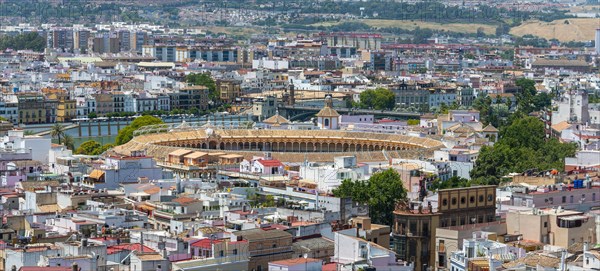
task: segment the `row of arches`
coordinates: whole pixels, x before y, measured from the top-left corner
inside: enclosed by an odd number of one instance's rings
[[[203,149],[238,151],[261,151],[284,152],[351,152],[388,150],[388,151],[411,150],[419,148],[419,147],[407,144],[387,142],[369,142],[365,143],[357,142],[305,142],[301,141],[281,142],[247,141],[241,142],[229,141],[225,140],[220,142],[214,141],[205,142],[195,141],[190,141],[170,142],[166,144],[170,146]]]

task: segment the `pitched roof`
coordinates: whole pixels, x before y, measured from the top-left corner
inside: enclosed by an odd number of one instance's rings
[[[180,204],[181,205],[188,205],[192,203],[198,202],[200,201],[194,198],[186,197],[180,197],[178,198],[172,199],[172,202],[175,202]]]
[[[155,194],[159,192],[160,192],[160,188],[156,186],[153,187],[145,190],[143,192],[152,195],[150,194]]]
[[[557,267],[560,263],[560,259],[555,257],[548,256],[540,254],[529,254],[524,257],[517,260],[503,264],[502,267],[506,268],[510,268],[518,266],[521,264],[532,267],[537,266],[538,264],[544,267]]]
[[[196,159],[207,155],[207,153],[203,152],[199,152],[195,151],[191,153],[185,155],[184,158],[191,159]]]
[[[269,262],[270,265],[291,266],[302,265],[307,263],[320,262],[323,260],[311,258],[293,258],[295,259],[290,259],[275,261]]]
[[[95,169],[90,173],[89,177],[93,179],[98,179],[102,178],[102,177],[105,173],[104,171],[96,169]]]
[[[272,159],[268,160],[264,160],[265,159],[261,160],[256,161],[266,167],[276,167],[283,166],[283,164],[278,160]]]
[[[571,123],[570,125],[567,121],[563,121],[561,122],[560,122],[551,126],[552,129],[558,132],[562,132],[562,131],[571,127]]]
[[[134,253],[137,258],[143,261],[156,261],[165,260],[161,254],[159,253],[153,252],[147,253],[149,252],[145,252],[143,253]]]
[[[486,132],[499,132],[499,130],[491,124],[489,124],[481,131]]]
[[[107,247],[107,254],[114,254],[123,251],[136,251],[151,252],[155,252],[152,248],[145,246],[143,246],[139,243],[133,243],[131,244],[122,244],[118,245],[110,246]]]
[[[332,108],[328,105],[327,104],[324,108],[319,111],[316,115],[318,117],[339,117],[340,115],[336,110]]]
[[[23,266],[18,270],[21,271],[71,271],[71,268],[69,267],[59,267],[61,266],[55,267],[47,267],[29,266]]]
[[[60,184],[58,180],[51,180],[49,181],[24,181],[20,182],[21,187],[26,191],[34,191],[40,189],[44,189],[46,186],[55,187],[59,186]]]
[[[212,247],[212,244],[215,244],[223,242],[220,240],[213,240],[209,238],[205,238],[193,243],[191,246],[194,247],[198,247],[202,248],[209,249]]]
[[[290,121],[283,117],[277,113],[277,114],[263,121],[263,123],[274,125],[277,125],[290,123]]]
[[[272,230],[254,229],[245,230],[239,231],[232,233],[236,236],[240,236],[249,241],[258,241],[266,239],[292,238],[291,234],[285,231],[279,230]]]
[[[182,156],[192,152],[191,150],[183,149],[179,149],[177,150],[176,150],[168,154],[168,155],[173,156]]]

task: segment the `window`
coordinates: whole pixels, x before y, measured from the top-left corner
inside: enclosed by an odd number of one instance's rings
[[[479,197],[479,202],[483,202],[484,201],[484,197],[485,196],[481,195]]]
[[[489,194],[487,200],[489,202],[491,202],[493,199],[493,195]]]
[[[547,228],[548,226],[548,222],[544,222],[543,225],[544,228]]]
[[[454,196],[452,199],[452,205],[456,205],[457,204],[457,200]]]
[[[469,200],[471,202],[469,203],[474,203],[475,201],[475,197],[473,196],[471,196]]]
[[[562,196],[562,203],[566,203],[566,196]]]
[[[461,197],[461,201],[460,199],[461,203],[461,204],[465,204],[466,202],[466,198],[465,197]]]
[[[574,197],[572,194],[570,197],[570,203],[573,203],[574,201]]]
[[[324,119],[324,126],[327,126],[328,128],[329,124],[329,119],[325,118],[327,119]]]
[[[596,201],[596,193],[592,193],[592,201]]]
[[[222,257],[224,256],[224,251],[222,250],[219,251],[219,256]]]

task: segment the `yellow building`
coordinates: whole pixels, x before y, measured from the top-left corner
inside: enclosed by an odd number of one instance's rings
[[[231,103],[235,102],[236,98],[240,97],[242,95],[240,83],[234,81],[228,80],[219,80],[217,83],[217,88],[220,94],[220,100],[226,103]]]
[[[58,101],[56,115],[56,122],[66,122],[76,118],[77,114],[76,105],[76,100],[71,100],[66,92],[62,91],[58,92],[48,93],[47,98]]]
[[[44,96],[38,93],[23,93],[18,96],[18,99],[19,123],[23,124],[42,123],[46,122],[46,110],[44,106],[45,102]]]

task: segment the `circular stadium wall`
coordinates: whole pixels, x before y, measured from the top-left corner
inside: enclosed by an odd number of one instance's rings
[[[345,155],[355,155],[359,161],[383,161],[393,158],[408,158],[427,157],[435,150],[443,147],[443,143],[434,139],[395,134],[355,132],[340,130],[269,130],[229,128],[220,128],[208,125],[193,127],[187,125],[183,127],[169,127],[162,125],[147,127],[136,132],[137,135],[129,142],[123,145],[115,147],[112,151],[123,155],[128,155],[133,151],[145,150],[147,154],[159,159],[164,158],[167,154],[176,149],[186,148],[201,150],[207,152],[237,153],[249,157],[267,152],[271,152],[275,157],[287,162],[316,161],[332,161],[333,157]]]

